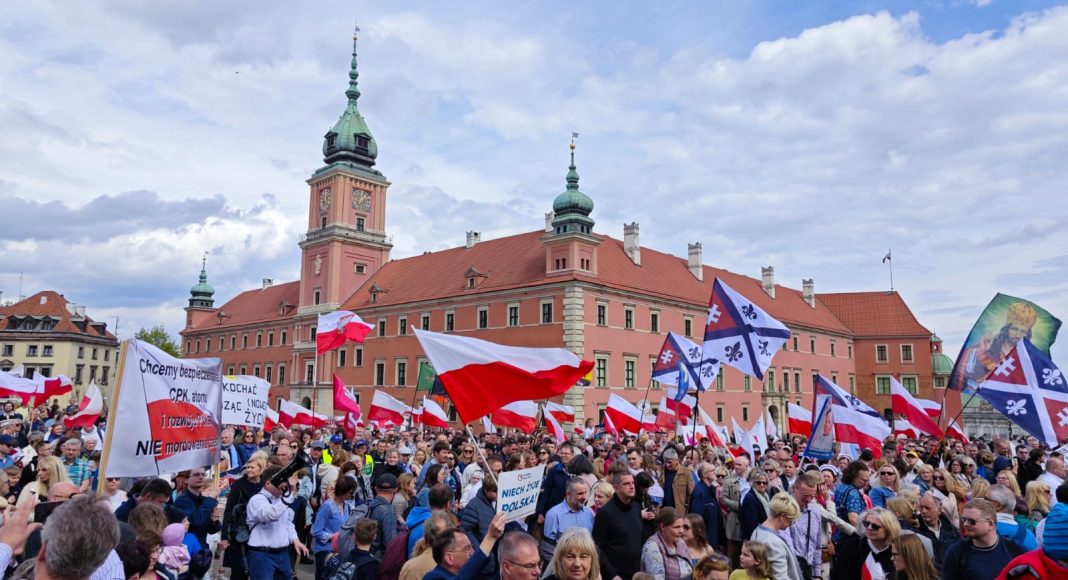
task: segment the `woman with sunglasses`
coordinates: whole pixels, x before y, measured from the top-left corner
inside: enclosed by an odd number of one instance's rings
[[[691,562],[696,565],[700,561],[706,557],[717,553],[709,543],[704,518],[697,514],[690,513],[686,516],[688,521],[684,526],[684,536],[691,558]]]
[[[863,531],[863,535],[846,538],[837,545],[835,558],[831,567],[830,580],[855,580],[862,577],[862,571],[869,556],[881,567],[885,576],[889,577],[894,572],[891,544],[900,537],[901,531],[896,515],[884,508],[872,508],[863,514],[860,520]]]
[[[948,470],[944,468],[940,468],[935,470],[932,476],[932,486],[930,491],[933,493],[941,500],[943,511],[953,526],[959,529],[960,525],[959,519],[960,513],[958,506],[962,499],[963,493],[957,490],[956,480]]]
[[[770,499],[768,495],[769,478],[766,472],[758,468],[750,471],[748,478],[750,488],[743,498],[739,511],[739,517],[741,528],[741,536],[743,540],[749,539],[753,531],[764,521],[768,518],[768,508]]]
[[[242,432],[240,441],[236,443],[240,457],[245,461],[260,449],[259,445],[258,434],[254,429],[249,428]]]
[[[873,506],[885,508],[888,500],[895,497],[900,489],[900,478],[897,470],[891,463],[887,463],[878,468],[878,485],[873,485],[869,494]]]

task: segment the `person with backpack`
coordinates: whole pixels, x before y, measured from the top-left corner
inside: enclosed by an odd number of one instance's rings
[[[380,560],[371,553],[371,545],[378,533],[378,525],[376,521],[369,519],[362,519],[357,522],[354,531],[355,547],[345,556],[345,560],[336,571],[324,580],[377,580],[380,563]]]
[[[230,568],[230,580],[248,580],[248,573],[244,554],[250,532],[247,522],[247,501],[262,489],[261,474],[267,463],[267,452],[260,451],[253,454],[246,462],[243,476],[231,485],[225,506],[219,547],[224,551],[223,566]]]
[[[1010,538],[1025,551],[1030,551],[1038,548],[1038,544],[1034,535],[1028,528],[1019,524],[1013,516],[1015,511],[1016,501],[1016,495],[1011,489],[1003,485],[998,484],[990,486],[985,498],[997,507],[997,531],[1001,536]]]
[[[972,500],[966,504],[961,518],[963,538],[948,549],[942,567],[942,580],[993,580],[1008,564],[1011,560],[1025,552],[1016,542],[999,534],[997,526],[997,510],[994,503],[985,499],[980,498]]]
[[[332,537],[341,530],[349,515],[350,511],[349,502],[352,498],[356,487],[355,480],[345,477],[337,480],[334,486],[332,501],[325,502],[317,511],[312,529],[312,551],[314,556],[316,573],[316,580],[324,580],[325,574],[325,564],[332,550]]]
[[[386,546],[398,535],[398,522],[392,506],[392,500],[398,489],[398,480],[392,473],[383,473],[374,484],[376,495],[368,507],[367,517],[378,522],[378,533],[372,545],[372,553],[380,560],[384,555]]]
[[[862,461],[853,461],[846,466],[842,473],[841,482],[834,491],[834,499],[838,517],[856,527],[860,526],[860,517],[870,506],[870,501],[862,490],[868,486],[871,472],[867,464]],[[844,535],[841,530],[836,530],[832,538],[836,545],[843,539]]]

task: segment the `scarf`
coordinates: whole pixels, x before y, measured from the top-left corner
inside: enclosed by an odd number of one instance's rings
[[[690,554],[684,540],[679,539],[673,547],[668,547],[661,533],[658,530],[652,537],[659,549],[664,564],[665,574],[665,579],[676,579],[681,578],[680,560],[685,560],[688,564],[690,561]]]

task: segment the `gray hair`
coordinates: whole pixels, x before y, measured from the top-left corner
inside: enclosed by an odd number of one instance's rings
[[[92,496],[81,496],[63,502],[49,517],[41,533],[46,567],[50,576],[58,578],[87,578],[102,565],[119,541],[119,528],[117,520],[108,505]]]
[[[515,530],[506,533],[501,537],[499,547],[499,559],[502,561],[509,561],[513,562],[517,559],[520,549],[524,546],[529,546],[534,553],[538,553],[538,542],[533,536],[523,531]]]
[[[990,487],[985,497],[990,501],[998,504],[999,512],[1011,513],[1015,510],[1016,502],[1016,497],[1013,491],[1005,486],[1000,484],[995,484]]]
[[[82,448],[82,443],[81,439],[75,438],[70,438],[65,441],[62,446],[65,447],[75,447]]]
[[[662,454],[662,461],[678,461],[678,454],[676,450],[672,447],[668,447]]]
[[[575,476],[570,478],[567,482],[566,486],[565,493],[570,493],[574,491],[579,486],[584,486],[589,488],[589,484],[585,480],[577,476]]]

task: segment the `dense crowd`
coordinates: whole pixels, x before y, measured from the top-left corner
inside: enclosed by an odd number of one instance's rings
[[[816,462],[803,458],[804,439],[773,440],[765,453],[680,444],[661,432],[619,440],[592,427],[561,444],[539,432],[513,435],[445,430],[361,429],[351,438],[331,426],[315,429],[224,429],[220,464],[155,478],[100,480],[98,469],[105,425],[66,431],[57,407],[21,411],[7,404],[0,425],[0,503],[8,502],[0,535],[0,566],[6,578],[205,578],[222,568],[232,579],[293,579],[300,563],[314,567],[317,580],[490,578],[623,579],[849,579],[1068,578],[1068,497],[1064,459],[1030,439],[1018,441],[887,440],[880,451]],[[511,523],[497,513],[498,477],[502,472],[546,466],[535,513]]]

